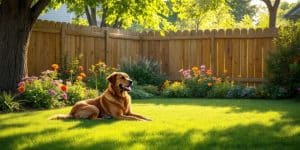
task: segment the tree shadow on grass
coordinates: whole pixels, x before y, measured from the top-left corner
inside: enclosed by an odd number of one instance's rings
[[[214,107],[229,107],[233,108],[229,111],[232,112],[245,112],[254,111],[261,112],[276,111],[287,112],[296,110],[300,107],[300,103],[299,101],[289,100],[265,100],[253,99],[255,100],[247,99],[205,99],[183,98],[176,98],[172,99],[168,98],[169,99],[162,99],[156,100],[158,99],[150,100],[137,100],[133,101],[134,104],[143,105],[153,105],[151,104],[158,105],[163,105],[167,106],[174,105],[178,106],[179,105],[203,106]]]
[[[95,126],[105,125],[109,125],[114,123],[118,121],[119,120],[113,119],[101,119],[97,120],[81,119],[67,119],[62,121],[67,122],[75,122],[73,121],[80,122],[75,125],[69,128],[70,130],[78,128],[87,128],[87,129],[91,128]]]
[[[300,140],[300,132],[291,135],[285,134],[283,130],[287,124],[283,123],[276,123],[271,126],[266,126],[261,124],[239,125],[222,130],[217,130],[217,129],[206,132],[199,130],[191,129],[183,133],[178,133],[170,131],[164,131],[158,132],[153,135],[149,137],[149,135],[154,133],[140,132],[133,132],[126,136],[131,140],[125,142],[112,140],[102,140],[98,142],[88,146],[84,145],[80,145],[80,149],[134,149],[138,145],[148,149],[179,149],[177,150],[186,149],[281,149],[295,149],[300,148],[299,142]]]
[[[11,128],[22,128],[28,126],[28,124],[26,123],[11,123],[9,124],[0,124],[0,131],[1,131]]]
[[[16,149],[16,146],[21,143],[23,143],[29,138],[33,139],[37,137],[35,136],[45,135],[49,135],[49,133],[55,133],[59,132],[59,130],[54,128],[50,128],[52,129],[46,129],[42,131],[38,132],[34,132],[24,133],[15,134],[7,136],[4,136],[0,137],[0,142],[1,148],[2,150],[11,149]],[[60,143],[61,142],[61,144],[66,143],[62,141],[54,141],[53,140],[52,144],[56,143]]]

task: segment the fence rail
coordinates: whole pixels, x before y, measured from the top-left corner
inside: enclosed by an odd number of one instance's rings
[[[161,71],[167,74],[169,78],[175,80],[180,79],[180,75],[178,72],[182,67],[186,69],[195,66],[205,65],[213,70],[215,75],[221,76],[224,70],[227,70],[227,75],[237,81],[246,82],[249,86],[261,82],[265,73],[265,60],[274,49],[272,41],[278,31],[269,29],[239,29],[194,31],[172,32],[162,36],[157,32],[149,32],[137,33],[128,31],[107,29],[103,29],[96,27],[88,27],[69,24],[44,21],[38,21],[35,25],[32,31],[29,47],[28,58],[28,64],[29,74],[33,75],[37,75],[42,71],[48,68],[53,63],[61,63],[65,57],[68,62],[73,58],[83,53],[82,64],[86,68],[99,61],[103,61],[107,64],[115,67],[123,61],[134,61],[140,58],[146,58],[153,59],[160,63]]]

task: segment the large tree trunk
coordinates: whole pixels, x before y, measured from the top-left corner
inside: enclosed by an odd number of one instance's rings
[[[30,32],[34,23],[44,8],[49,4],[50,0],[37,0],[35,1],[31,0],[2,0],[0,4],[0,91],[6,91],[15,92],[17,87],[18,82],[25,76],[27,75],[27,49],[30,36]]]
[[[277,12],[277,8],[275,9],[273,9],[269,11],[269,28],[275,28],[276,26],[276,20]]]
[[[17,85],[21,78],[27,75],[27,51],[28,43],[30,35],[30,31],[32,27],[32,24],[21,18],[10,18],[12,19],[0,20],[0,30],[1,28],[0,37],[0,84],[0,91],[16,91]]]

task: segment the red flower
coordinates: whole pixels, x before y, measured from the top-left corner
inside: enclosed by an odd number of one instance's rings
[[[25,86],[21,86],[17,88],[18,92],[21,93],[25,92]]]
[[[65,92],[67,91],[67,86],[63,84],[61,86],[61,90]]]

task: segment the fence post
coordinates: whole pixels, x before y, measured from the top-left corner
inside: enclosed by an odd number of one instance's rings
[[[61,35],[60,40],[60,62],[59,62],[60,64],[64,63],[64,59],[68,60],[67,59],[67,55],[65,52],[65,42],[66,44],[65,37],[67,24],[66,23],[62,23],[60,37]],[[65,56],[66,58],[64,58]]]
[[[108,59],[109,51],[109,30],[107,27],[104,31],[104,36],[105,40],[104,45],[104,58],[105,56],[104,60],[106,65],[107,63],[109,65]]]
[[[214,29],[215,30],[211,30],[211,56],[210,60],[211,64],[211,68],[216,74],[217,69],[216,67],[217,61],[217,57],[216,59],[217,55],[216,48],[216,43],[215,38],[216,30]]]

